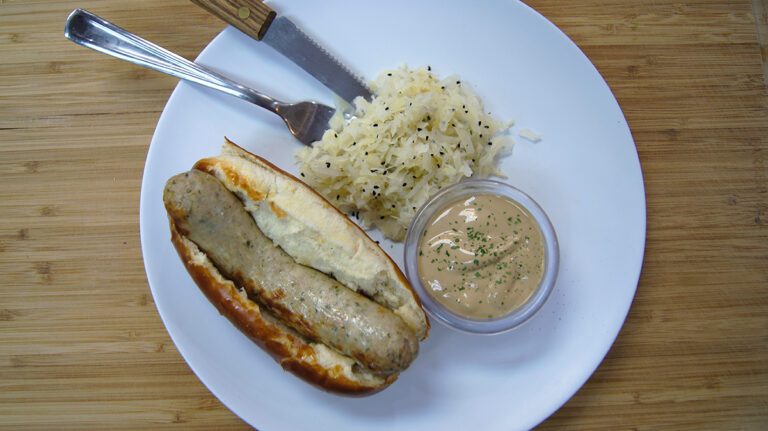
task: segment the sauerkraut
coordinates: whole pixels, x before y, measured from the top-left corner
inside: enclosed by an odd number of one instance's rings
[[[321,141],[300,149],[295,154],[301,178],[342,211],[356,218],[363,228],[379,228],[387,239],[403,241],[411,220],[420,206],[440,189],[468,177],[505,176],[496,166],[499,158],[511,152],[513,142],[506,132],[512,123],[501,123],[486,113],[481,100],[456,77],[438,78],[429,67],[411,69],[403,66],[380,74],[370,86],[375,95],[373,101],[356,98],[352,119],[345,119],[340,111],[332,120]]]

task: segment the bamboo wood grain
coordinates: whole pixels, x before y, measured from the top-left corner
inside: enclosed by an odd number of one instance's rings
[[[176,350],[160,320],[144,274],[138,231],[138,203],[143,164],[154,126],[177,80],[76,46],[63,38],[63,21],[75,6],[87,9],[191,59],[225,26],[218,18],[185,0],[83,0],[76,4],[41,0],[0,3],[0,276],[0,430],[97,430],[110,429],[245,430],[250,428],[227,409],[199,382]],[[683,3],[668,1],[533,0],[527,3],[558,25],[590,58],[611,87],[626,116],[637,145],[646,185],[648,225],[645,262],[635,301],[615,345],[586,385],[538,429],[554,430],[768,430],[768,112],[768,98],[763,71],[766,45],[755,24],[766,25],[764,2],[699,0]]]

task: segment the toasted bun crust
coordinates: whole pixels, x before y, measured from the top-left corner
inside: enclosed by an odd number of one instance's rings
[[[281,170],[265,160],[246,151],[227,139],[220,156],[200,160],[194,167],[215,176],[232,192],[238,196],[252,215],[261,231],[297,262],[314,268],[332,276],[349,288],[358,291],[393,311],[402,318],[421,341],[428,336],[429,323],[417,296],[399,268],[383,250],[360,228],[315,191],[295,177]]]
[[[220,156],[200,160],[194,168],[213,175],[241,200],[264,234],[298,262],[329,274],[346,286],[362,293],[393,311],[410,327],[417,338],[422,340],[428,336],[429,323],[416,295],[397,266],[367,234],[318,194],[299,180],[263,159],[248,152],[227,140]],[[266,351],[286,370],[326,391],[351,395],[365,395],[374,393],[393,383],[399,374],[383,375],[374,373],[357,364],[354,360],[320,343],[312,341],[298,333],[253,301],[231,281],[223,276],[202,250],[184,235],[170,218],[171,240],[188,272],[209,301],[242,332]]]

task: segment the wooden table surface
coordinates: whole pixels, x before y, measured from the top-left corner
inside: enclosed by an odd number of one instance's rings
[[[0,429],[249,429],[200,383],[178,353],[159,318],[145,276],[139,242],[139,192],[144,160],[156,122],[177,80],[79,47],[63,38],[63,23],[70,10],[83,7],[191,59],[223,28],[223,24],[186,0],[133,1],[117,0],[68,2],[0,0]],[[641,159],[647,195],[648,230],[644,265],[634,304],[615,344],[595,374],[568,403],[540,426],[540,430],[768,430],[768,93],[766,88],[767,10],[764,1],[534,0],[527,2],[562,29],[582,48],[610,85],[627,117]]]

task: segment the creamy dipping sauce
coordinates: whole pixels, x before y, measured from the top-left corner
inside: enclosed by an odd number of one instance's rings
[[[542,278],[544,267],[544,246],[541,232],[533,216],[521,205],[510,198],[488,193],[481,193],[475,195],[454,200],[437,210],[421,235],[417,259],[418,271],[423,284],[431,295],[450,310],[467,317],[483,319],[496,317],[506,314],[522,305],[534,292]]]

